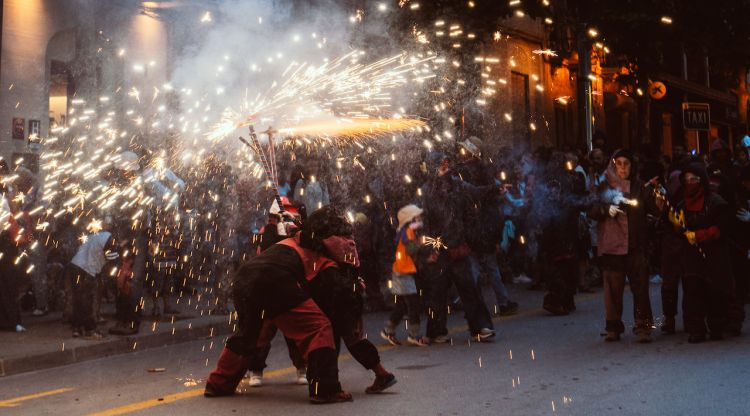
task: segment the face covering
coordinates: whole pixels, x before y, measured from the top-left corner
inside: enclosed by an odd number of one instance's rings
[[[687,211],[699,211],[703,209],[704,199],[704,190],[703,186],[699,183],[686,183],[684,187],[684,196],[686,204]]]
[[[351,236],[332,236],[322,240],[322,242],[331,258],[338,263],[347,264],[356,268],[360,265],[355,241],[353,240]]]

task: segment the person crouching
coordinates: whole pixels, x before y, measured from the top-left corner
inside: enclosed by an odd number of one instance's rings
[[[332,323],[310,296],[308,287],[319,282],[325,282],[333,286],[328,288],[331,293],[344,293],[352,291],[345,279],[340,278],[337,262],[324,255],[320,243],[331,237],[351,235],[351,225],[333,209],[320,209],[310,216],[309,222],[321,224],[315,228],[306,226],[292,244],[275,244],[240,267],[234,276],[233,297],[238,320],[238,331],[229,338],[216,366],[207,381],[204,393],[207,397],[224,396],[233,394],[259,349],[267,348],[275,328],[294,341],[308,363],[307,374],[309,385],[309,398],[312,404],[352,401],[352,395],[342,389],[339,382],[337,357]]]

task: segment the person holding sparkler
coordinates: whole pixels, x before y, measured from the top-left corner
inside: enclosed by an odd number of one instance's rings
[[[480,341],[489,341],[495,334],[490,314],[471,275],[469,260],[471,250],[467,242],[467,217],[470,213],[469,205],[473,199],[479,199],[491,193],[500,191],[496,185],[477,187],[462,180],[453,174],[450,160],[442,153],[429,154],[429,163],[434,169],[434,175],[427,184],[427,192],[425,196],[425,222],[428,234],[441,237],[447,249],[439,251],[439,256],[433,264],[429,264],[430,288],[427,302],[428,312],[427,336],[433,343],[444,343],[449,341],[447,334],[448,293],[451,283],[455,284],[462,301],[471,336]]]
[[[635,333],[641,343],[651,342],[650,332],[653,319],[649,295],[647,259],[644,250],[647,245],[647,211],[656,211],[653,195],[637,177],[632,153],[622,149],[615,152],[609,163],[605,176],[605,180],[597,190],[596,200],[591,205],[588,213],[590,217],[598,221],[598,256],[603,273],[606,316],[606,341],[618,341],[625,328],[622,319],[625,279],[627,275],[634,298]]]
[[[391,290],[395,298],[395,306],[386,325],[380,332],[381,337],[393,345],[402,345],[396,337],[395,331],[404,316],[408,314],[408,333],[407,342],[412,345],[419,346],[428,346],[429,341],[420,337],[420,326],[421,302],[416,282],[417,276],[416,258],[423,246],[417,234],[423,226],[421,215],[423,210],[415,205],[411,204],[403,207],[399,210],[397,215],[399,222],[397,230],[397,249],[392,269]]]
[[[689,334],[688,343],[698,343],[705,341],[708,333],[712,340],[722,339],[727,330],[728,310],[733,281],[728,238],[731,221],[731,210],[726,201],[717,194],[710,190],[706,170],[703,164],[698,161],[685,165],[680,176],[683,191],[681,199],[675,207],[676,215],[669,215],[670,221],[684,236],[681,246],[681,252],[685,275],[683,279],[684,295],[683,309],[686,330]]]

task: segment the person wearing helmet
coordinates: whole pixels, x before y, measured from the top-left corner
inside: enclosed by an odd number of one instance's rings
[[[280,329],[283,334],[294,341],[308,364],[309,400],[314,404],[352,401],[352,395],[341,388],[338,376],[337,354],[333,327],[329,318],[312,298],[310,294],[325,293],[325,300],[339,306],[352,304],[352,283],[348,274],[341,271],[349,264],[356,264],[356,247],[351,239],[351,226],[334,208],[326,207],[310,216],[304,228],[293,238],[286,239],[272,246],[240,267],[235,275],[232,295],[238,318],[238,329],[236,334],[229,338],[214,370],[207,380],[204,395],[208,397],[232,395],[250,365],[253,356],[269,344],[274,327]]]

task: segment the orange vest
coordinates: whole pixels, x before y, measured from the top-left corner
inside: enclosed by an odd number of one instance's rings
[[[397,273],[408,274],[413,274],[417,272],[416,266],[412,258],[407,254],[406,247],[401,238],[399,238],[396,253],[396,257],[393,266],[392,271]],[[406,236],[409,241],[415,240],[416,236],[414,232],[411,228],[406,228]]]

